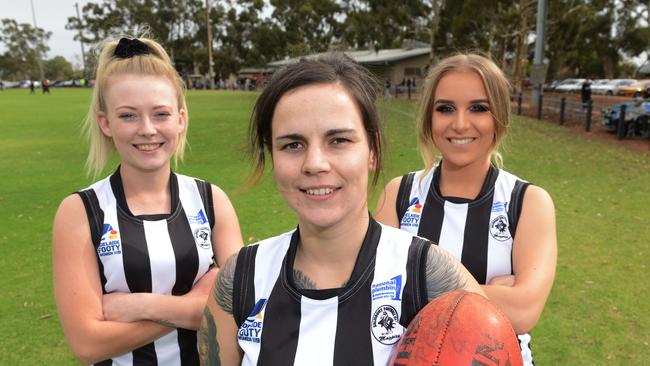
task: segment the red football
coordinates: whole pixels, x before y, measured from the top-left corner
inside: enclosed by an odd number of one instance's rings
[[[434,366],[438,365],[453,366],[519,366],[523,364],[518,341],[509,321],[494,305],[480,295],[460,290],[456,290],[441,295],[422,309],[411,322],[398,344],[396,351],[391,361],[392,366]]]

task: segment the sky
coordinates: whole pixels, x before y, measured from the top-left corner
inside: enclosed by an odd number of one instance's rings
[[[57,56],[63,56],[75,66],[81,66],[81,44],[73,39],[76,32],[64,29],[67,22],[67,17],[76,16],[74,4],[78,2],[80,13],[83,6],[87,3],[93,1],[81,0],[31,0],[33,2],[36,21],[36,25],[41,28],[52,33],[50,38],[46,44],[51,48],[46,57],[47,59]],[[4,0],[0,0],[0,19],[9,18],[13,18],[19,23],[28,23],[33,26],[33,20],[30,0]],[[5,51],[4,47],[0,43],[0,54]],[[89,49],[85,44],[85,51]]]

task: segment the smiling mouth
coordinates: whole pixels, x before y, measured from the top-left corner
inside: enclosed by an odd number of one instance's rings
[[[133,146],[137,149],[141,151],[151,151],[155,150],[159,148],[164,144],[162,143],[158,143],[154,144],[134,144]]]
[[[324,196],[332,193],[340,189],[340,187],[336,188],[331,188],[327,187],[329,188],[320,188],[300,189],[300,191],[307,194],[307,195],[314,196]]]
[[[468,144],[474,141],[476,139],[474,138],[448,138],[448,141],[453,144],[458,145],[463,145]]]

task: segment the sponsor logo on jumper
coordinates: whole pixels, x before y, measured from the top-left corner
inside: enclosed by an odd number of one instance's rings
[[[99,256],[105,256],[117,254],[121,254],[121,244],[119,232],[113,228],[110,224],[103,224],[101,240],[97,248],[97,252]]]
[[[422,207],[423,207],[419,202],[418,197],[414,197],[411,201],[407,210],[402,218],[401,223],[400,222],[401,227],[418,227],[421,215]]]
[[[508,207],[508,203],[510,202],[494,202],[491,210],[493,212],[506,212]]]
[[[199,246],[204,249],[208,249],[212,246],[212,242],[210,239],[210,230],[211,229],[206,226],[201,226],[195,229],[194,232],[194,240],[198,246]]]
[[[393,306],[387,305],[381,305],[374,313],[371,321],[372,333],[375,339],[381,343],[387,345],[392,345],[399,341],[404,328],[399,323],[399,317],[397,312]]]
[[[499,241],[505,241],[511,238],[510,233],[508,229],[508,218],[504,215],[499,215],[491,221],[490,226],[490,233],[493,238]]]
[[[398,301],[400,300],[402,280],[402,275],[397,275],[399,276],[394,277],[387,281],[379,283],[373,284],[371,287],[371,297],[373,301],[380,299],[387,298]]]
[[[199,209],[199,210],[196,215],[188,215],[189,223],[192,224],[204,224],[208,222],[208,221],[202,209]]]
[[[253,309],[248,317],[239,329],[237,336],[239,340],[252,342],[255,343],[261,343],[261,333],[263,325],[264,309],[268,299],[261,299],[255,304]]]

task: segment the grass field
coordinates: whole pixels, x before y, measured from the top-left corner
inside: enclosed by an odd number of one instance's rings
[[[505,165],[508,170],[547,189],[554,198],[557,212],[559,253],[558,272],[553,290],[541,319],[533,333],[533,349],[537,365],[648,365],[650,358],[650,262],[650,153],[627,150],[601,142],[584,139],[559,126],[530,119],[516,118],[506,143]],[[79,127],[86,110],[90,94],[88,90],[54,89],[51,95],[30,95],[24,89],[0,92],[0,237],[0,325],[2,332],[0,343],[0,365],[72,365],[76,363],[64,340],[57,315],[52,292],[50,242],[52,218],[59,202],[67,195],[92,183],[84,176],[83,167],[87,147],[80,136]],[[250,242],[291,229],[296,221],[284,206],[269,178],[249,192],[240,190],[249,170],[244,148],[248,117],[256,94],[244,92],[190,92],[188,96],[190,115],[190,149],[177,171],[206,179],[222,187],[230,196],[239,215],[245,241]],[[415,145],[415,104],[404,101],[381,103],[388,143],[385,179],[419,168],[420,162]]]

